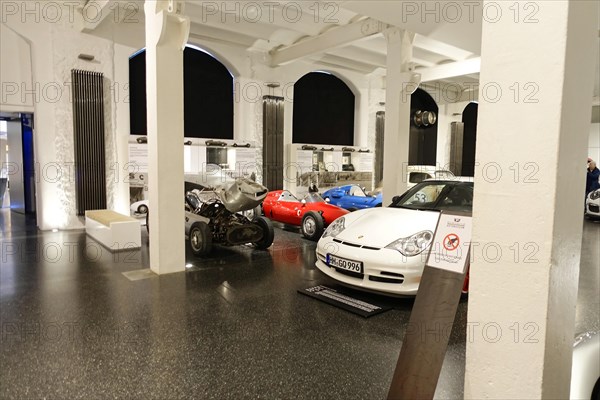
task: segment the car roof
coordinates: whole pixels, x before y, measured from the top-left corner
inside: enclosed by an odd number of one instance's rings
[[[410,165],[408,166],[407,167],[407,171],[410,172],[436,173],[441,172],[448,173],[452,174],[452,171],[437,166],[427,165]]]
[[[470,180],[466,179],[462,179],[446,178],[442,179],[436,178],[430,178],[432,179],[427,179],[422,181],[421,183],[437,182],[447,184],[454,184],[469,183],[473,185],[474,183],[472,177]],[[455,177],[458,178],[466,178],[464,177]]]
[[[432,178],[426,179],[423,181],[437,181],[458,182],[468,182],[473,183],[474,181],[474,177],[462,176],[456,176],[452,177],[444,177],[443,179],[437,178]]]

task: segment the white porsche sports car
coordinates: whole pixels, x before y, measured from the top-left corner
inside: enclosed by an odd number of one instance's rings
[[[365,209],[353,212],[337,219],[326,229],[317,245],[317,268],[335,280],[358,289],[402,296],[414,296],[417,292],[426,260],[427,251],[433,238],[440,211],[449,211],[472,212],[473,184],[457,178],[453,179],[423,181],[407,191],[401,196],[396,196],[389,207]],[[462,292],[468,291],[468,275]]]
[[[600,189],[595,190],[589,193],[586,199],[586,216],[589,218],[600,218]]]

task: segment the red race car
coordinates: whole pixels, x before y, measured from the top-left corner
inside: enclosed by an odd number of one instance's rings
[[[291,225],[300,226],[303,234],[307,238],[313,240],[318,240],[321,236],[325,228],[337,218],[348,213],[348,211],[339,207],[332,205],[327,202],[317,193],[310,193],[304,198],[300,200],[287,190],[270,191],[262,204],[264,215],[272,220]]]

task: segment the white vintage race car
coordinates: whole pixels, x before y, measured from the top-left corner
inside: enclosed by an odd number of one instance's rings
[[[148,200],[140,200],[142,201],[135,202],[130,206],[130,210],[132,214],[137,215],[135,214],[143,215],[147,214],[148,210]]]
[[[586,208],[585,213],[586,217],[591,218],[600,218],[600,189],[595,190],[589,193],[586,199]]]
[[[365,209],[353,212],[337,219],[327,228],[317,245],[317,268],[333,279],[358,289],[395,295],[410,296],[416,295],[423,271],[428,249],[433,238],[440,211],[472,212],[473,183],[457,179],[433,180],[421,182],[400,196],[396,196],[389,207]],[[468,275],[462,292],[468,291]]]

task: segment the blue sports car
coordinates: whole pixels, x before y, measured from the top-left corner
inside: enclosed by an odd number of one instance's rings
[[[374,207],[380,207],[382,204],[382,194],[380,193],[374,196],[367,195],[361,186],[354,184],[331,188],[321,195],[324,199],[332,204],[350,211]]]

